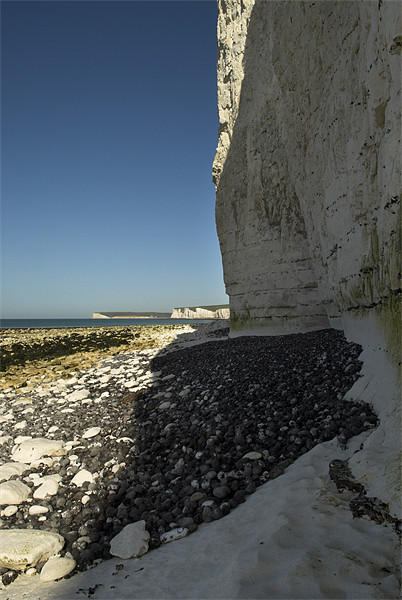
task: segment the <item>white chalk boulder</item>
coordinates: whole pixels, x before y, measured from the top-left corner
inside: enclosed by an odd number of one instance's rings
[[[48,479],[41,484],[35,491],[33,494],[33,499],[44,499],[48,496],[52,496],[57,494],[59,486],[58,482],[52,479]]]
[[[0,505],[18,505],[23,502],[27,500],[31,492],[31,488],[21,482],[17,480],[12,480],[0,484]]]
[[[96,436],[100,433],[101,429],[100,427],[93,427],[89,429],[85,431],[85,432],[82,436],[83,439],[88,439]]]
[[[133,558],[145,554],[148,550],[148,543],[150,536],[149,532],[145,528],[146,521],[142,520],[127,525],[120,533],[111,540],[110,553],[115,556],[125,559]]]
[[[88,398],[90,395],[89,391],[84,389],[80,389],[82,390],[77,390],[67,395],[66,399],[70,402],[75,402]]]
[[[29,509],[29,515],[40,515],[45,514],[49,512],[49,508],[46,507],[41,505],[31,505]]]
[[[88,471],[84,469],[83,469],[79,471],[75,474],[75,475],[71,481],[71,483],[76,485],[78,487],[83,486],[81,485],[85,482],[93,483],[94,479],[93,475]]]
[[[20,475],[24,473],[24,471],[28,469],[28,465],[23,463],[15,462],[10,462],[0,466],[0,480],[8,480],[14,475]]]
[[[64,547],[64,538],[58,534],[51,532],[29,529],[14,529],[12,530],[0,530],[0,566],[15,570],[23,570],[28,566],[34,566],[38,563],[47,559],[58,553]]]
[[[188,529],[184,527],[178,527],[180,528],[175,528],[168,531],[164,533],[160,536],[160,539],[161,543],[168,543],[184,537],[188,535]]]
[[[73,558],[63,557],[55,557],[49,559],[45,564],[40,574],[40,580],[43,582],[48,582],[57,580],[62,578],[69,574],[76,566],[76,562]]]
[[[7,505],[6,508],[0,511],[0,517],[9,517],[15,514],[18,510],[18,506],[14,505]]]
[[[253,460],[257,460],[261,458],[262,458],[262,454],[260,452],[256,452],[252,451],[243,456],[243,459]]]
[[[60,440],[49,440],[45,438],[35,438],[26,440],[14,447],[11,456],[14,461],[18,462],[31,464],[44,457],[51,457],[57,455],[58,451],[64,446],[64,442]]]

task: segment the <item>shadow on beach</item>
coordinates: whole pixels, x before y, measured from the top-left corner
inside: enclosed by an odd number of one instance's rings
[[[149,369],[156,382],[150,389],[123,394],[119,400],[126,428],[114,433],[122,440],[114,464],[105,469],[93,500],[81,513],[86,530],[78,530],[92,541],[82,549],[76,543],[73,552],[81,569],[97,558],[109,558],[109,542],[128,524],[143,520],[150,537],[149,548],[154,549],[164,542],[190,534],[201,525],[224,517],[267,481],[281,475],[290,464],[318,444],[338,436],[340,443],[376,424],[376,418],[369,408],[342,399],[358,377],[360,346],[346,342],[342,332],[330,330],[284,336],[227,338],[215,339],[220,330],[212,330],[202,344],[196,335],[183,334],[169,347],[164,348],[151,359]]]
[[[163,351],[151,361],[151,371],[161,374],[160,386],[135,403],[134,413],[137,426],[136,477],[141,481],[134,488],[136,495],[130,518],[144,519],[151,538],[149,547],[156,548],[169,531],[172,538],[192,532],[201,524],[222,518],[241,503],[263,483],[278,476],[295,460],[318,444],[338,435],[341,443],[376,423],[376,418],[369,409],[360,417],[361,408],[342,399],[358,377],[360,347],[346,342],[342,333],[333,329],[304,334],[272,337],[244,337],[216,341],[211,340],[171,352]]]

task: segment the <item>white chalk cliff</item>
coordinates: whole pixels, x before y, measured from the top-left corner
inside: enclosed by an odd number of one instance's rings
[[[181,319],[187,318],[190,319],[229,319],[230,313],[229,308],[223,307],[218,308],[212,307],[182,307],[178,308],[174,308],[170,318]]]
[[[400,52],[401,48],[400,3],[385,0],[308,2],[251,0],[218,0],[218,82],[219,140],[213,170],[216,187],[216,222],[222,255],[225,285],[230,299],[231,335],[289,333],[332,326],[344,330],[347,337],[363,344],[364,376],[353,394],[373,404],[381,418],[381,425],[370,437],[365,451],[353,458],[354,470],[372,490],[399,510],[397,458],[400,451],[399,423],[400,293],[399,267],[400,245],[399,210],[401,176],[400,137]]]

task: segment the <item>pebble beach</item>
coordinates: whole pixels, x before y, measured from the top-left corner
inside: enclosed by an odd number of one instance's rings
[[[102,358],[135,350],[148,349],[173,344],[177,335],[195,331],[190,325],[173,325],[93,327],[68,327],[8,329],[0,329],[0,361],[1,367],[0,390],[25,388],[29,391],[39,384],[59,379],[67,379],[78,370],[88,369],[98,363]]]
[[[103,341],[101,332],[91,332],[99,347],[91,348],[83,331],[83,355],[79,351],[79,332],[68,332],[74,341],[72,354],[63,356],[59,347],[67,344],[59,331],[40,332],[43,347],[55,347],[59,356],[40,356],[11,368],[11,379],[4,373],[0,412],[0,496],[2,588],[8,592],[23,578],[45,582],[68,577],[115,557],[126,559],[142,555],[187,536],[233,513],[264,484],[278,478],[296,461],[319,445],[333,440],[343,449],[350,439],[376,427],[377,419],[370,406],[343,398],[360,376],[360,346],[346,341],[341,331],[327,330],[287,336],[230,338],[226,321],[203,325],[124,328],[123,332],[114,332],[113,345]],[[31,555],[25,565],[12,563],[6,535],[19,530],[49,536],[43,541],[45,549]],[[135,548],[129,548],[123,534],[130,529]],[[24,369],[32,369],[28,381],[22,381]]]

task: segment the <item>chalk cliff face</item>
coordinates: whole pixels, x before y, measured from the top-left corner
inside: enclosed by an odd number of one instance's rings
[[[394,2],[337,2],[222,0],[219,4],[218,39],[218,102],[220,125],[219,144],[214,164],[214,178],[217,188],[216,220],[223,258],[224,276],[232,312],[232,330],[256,329],[293,330],[326,326],[349,311],[386,304],[391,310],[398,283],[398,231],[397,208],[399,200],[400,174],[398,162],[400,95],[398,24],[399,6]]]
[[[230,299],[232,335],[282,333],[334,326],[372,352],[367,359],[371,366],[361,397],[372,401],[390,427],[393,451],[397,452],[397,433],[391,422],[397,418],[396,398],[399,351],[399,267],[400,233],[399,227],[400,165],[400,61],[401,39],[399,3],[383,1],[348,2],[328,0],[324,2],[245,0],[218,0],[218,82],[219,140],[213,170],[216,187],[216,223],[221,248],[226,289]],[[382,398],[377,397],[385,372],[390,376]],[[388,481],[396,474],[388,473]]]

